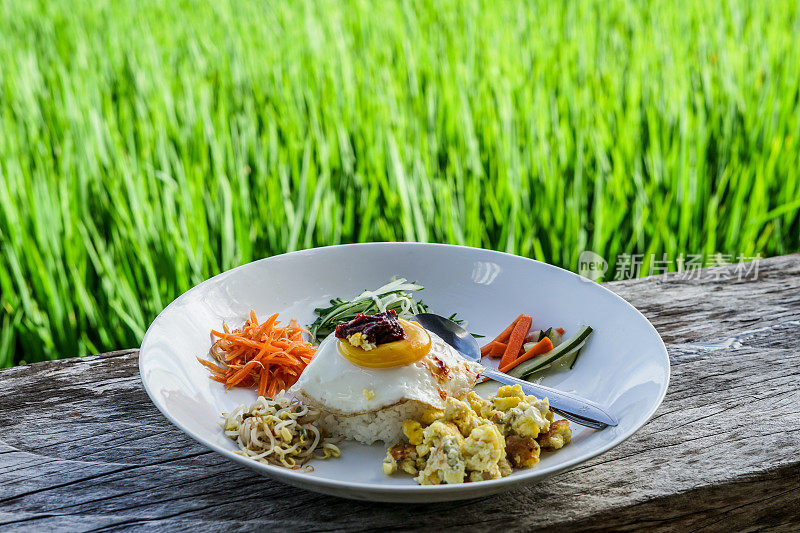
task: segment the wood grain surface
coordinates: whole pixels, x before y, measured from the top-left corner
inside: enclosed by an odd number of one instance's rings
[[[666,341],[672,364],[672,379],[665,401],[652,420],[625,443],[571,471],[525,488],[479,500],[425,505],[377,504],[340,499],[308,492],[265,479],[210,452],[173,427],[148,400],[138,376],[136,350],[17,367],[0,372],[0,529],[61,531],[136,528],[224,530],[281,529],[312,531],[351,529],[476,529],[626,530],[723,531],[764,529],[798,530],[800,520],[800,255],[761,260],[757,279],[738,280],[732,266],[702,271],[698,279],[677,279],[674,274],[612,283],[607,286],[635,305],[651,320]]]

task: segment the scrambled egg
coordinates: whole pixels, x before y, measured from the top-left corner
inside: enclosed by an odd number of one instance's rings
[[[388,475],[401,471],[414,475],[419,484],[457,483],[495,479],[509,475],[513,468],[528,468],[538,463],[541,448],[549,451],[559,449],[571,441],[571,430],[566,420],[553,421],[553,414],[550,410],[548,400],[525,395],[519,386],[503,386],[488,400],[471,391],[463,401],[450,397],[446,398],[445,410],[428,410],[417,420],[406,420],[401,428],[409,443],[399,443],[389,448],[381,469]]]
[[[398,470],[405,472],[412,475],[416,475],[420,469],[425,468],[425,461],[417,455],[416,445],[400,443],[389,448],[387,452],[387,457],[383,464],[383,471],[388,475]]]
[[[454,484],[463,482],[466,475],[466,465],[461,452],[461,444],[464,439],[459,433],[458,435],[443,435],[436,446],[431,448],[425,468],[420,472],[416,479],[421,484],[433,485],[443,483]]]
[[[525,437],[514,435],[507,437],[506,441],[507,451],[506,449],[507,458],[513,467],[522,468],[528,468],[533,466],[539,461],[540,447],[537,441],[530,437]]]
[[[541,447],[547,450],[558,450],[571,441],[572,431],[567,420],[560,420],[555,422],[551,423],[549,431],[541,435],[538,440]]]

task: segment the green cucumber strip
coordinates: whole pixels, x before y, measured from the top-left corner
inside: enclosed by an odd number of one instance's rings
[[[559,364],[566,369],[570,369],[574,368],[577,358],[585,344],[582,344],[578,349],[574,350],[560,361]]]
[[[570,371],[574,367],[577,361],[577,359],[580,354],[582,350],[583,346],[582,346],[576,350],[569,368],[570,368]]]
[[[543,367],[552,363],[559,359],[569,355],[583,345],[593,331],[590,326],[582,326],[577,333],[549,352],[524,362],[507,372],[510,376],[524,379],[529,375],[538,371]]]
[[[551,369],[552,365],[553,364],[548,364],[536,370],[535,373],[539,374],[538,373]],[[529,375],[524,378],[528,381],[530,381],[533,377],[533,375]]]
[[[579,350],[574,350],[562,358],[558,363],[565,369],[571,369],[573,365]]]

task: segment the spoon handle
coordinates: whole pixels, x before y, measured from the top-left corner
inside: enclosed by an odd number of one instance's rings
[[[600,424],[604,426],[614,426],[618,425],[618,420],[599,405],[585,398],[513,377],[501,372],[489,369],[484,369],[482,375],[507,385],[520,385],[524,392],[541,398],[546,396],[551,406],[555,409],[574,416],[572,418],[564,416],[580,424],[580,419],[585,419],[591,423],[585,424],[595,428]]]

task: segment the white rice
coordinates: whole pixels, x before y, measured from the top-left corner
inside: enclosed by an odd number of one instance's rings
[[[393,406],[363,414],[347,415],[335,414],[322,409],[323,413],[317,423],[333,437],[342,437],[359,441],[367,444],[371,444],[377,441],[382,441],[387,445],[392,445],[403,440],[402,423],[408,419],[417,419],[431,407],[415,400],[406,400]]]

